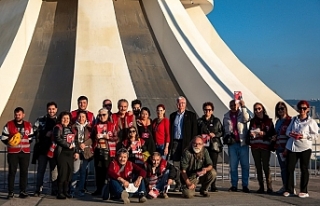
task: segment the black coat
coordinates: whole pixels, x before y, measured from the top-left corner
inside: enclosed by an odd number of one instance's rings
[[[184,113],[182,131],[182,137],[183,141],[182,145],[182,149],[184,149],[188,147],[191,141],[197,134],[197,117],[195,113],[191,111],[187,111],[187,109]],[[170,119],[170,147],[169,145],[170,150],[172,150],[173,144],[172,144],[174,136],[174,123],[177,113],[178,112],[173,112],[170,116],[169,121]]]

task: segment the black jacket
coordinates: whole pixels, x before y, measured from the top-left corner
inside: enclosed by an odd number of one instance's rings
[[[184,149],[188,147],[191,141],[197,134],[197,117],[195,113],[194,112],[185,110],[183,119],[182,134],[183,140],[182,146],[183,148],[181,149]],[[170,143],[169,147],[171,151],[172,150],[173,144],[172,144],[174,136],[174,123],[177,113],[178,112],[172,112],[174,113],[170,114]]]

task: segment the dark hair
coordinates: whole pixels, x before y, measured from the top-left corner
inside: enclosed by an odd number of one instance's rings
[[[280,117],[279,113],[278,115],[278,110],[279,106],[282,106],[286,109],[284,111],[287,116],[288,114],[287,107],[285,103],[286,102],[280,101],[276,104],[275,109],[275,117],[279,119]]]
[[[131,128],[135,129],[136,133],[136,139],[140,137],[139,136],[137,128],[134,126],[130,126],[129,128],[128,126],[127,133],[127,139],[129,137],[129,133],[130,129],[133,129]]]
[[[109,99],[104,99],[102,103],[103,106],[106,101],[110,101],[112,105],[112,101]]]
[[[52,101],[53,102],[48,102],[46,106],[47,106],[47,108],[51,106],[55,106],[53,107],[57,108],[57,104],[56,103]]]
[[[305,104],[307,107],[308,109],[310,106],[308,102],[309,101],[304,100],[300,100],[297,104],[297,108],[301,107],[302,104]]]
[[[80,114],[85,114],[86,118],[86,120],[88,120],[88,116],[87,111],[79,110],[77,112],[77,119],[78,119]]]
[[[116,153],[118,158],[120,155],[121,154],[127,154],[128,159],[129,157],[129,153],[127,149],[125,148],[121,148],[117,151],[118,152]]]
[[[118,105],[118,109],[120,105],[123,101],[124,102],[128,104],[128,101],[125,99],[122,99],[118,100],[117,107]]]
[[[68,125],[69,127],[72,123],[72,116],[70,112],[68,111],[64,111],[60,113],[58,119],[57,123],[58,122],[60,124],[61,124],[63,116],[64,116],[68,115],[70,119],[69,125]]]
[[[258,102],[256,102],[253,106],[253,111],[254,109],[256,106],[256,105],[260,105],[262,108],[263,113],[263,117],[268,117],[269,119],[269,116],[268,116],[265,108],[262,103]],[[256,117],[256,115],[253,116]]]
[[[88,103],[88,98],[85,96],[80,96],[77,100],[77,102],[79,102],[83,100],[86,100]]]
[[[151,114],[151,113],[149,109],[150,108],[144,107],[142,108],[141,109],[140,114],[141,116],[142,111],[146,111],[148,114],[150,118]]]
[[[141,108],[142,104],[142,102],[138,99],[136,99],[132,101],[131,104],[132,109],[135,104],[139,104]]]
[[[24,113],[24,109],[22,107],[18,107],[14,109],[14,113],[16,113],[20,112]]]
[[[232,99],[229,103],[229,107],[232,103],[236,104],[236,100]]]
[[[212,102],[207,102],[203,103],[203,107],[202,105],[203,110],[204,110],[206,106],[210,106],[214,112],[214,106]]]
[[[164,108],[162,109],[165,110],[165,106],[163,104],[158,104],[160,105],[157,105],[156,109],[157,111],[160,107]],[[165,112],[164,115],[165,117]]]

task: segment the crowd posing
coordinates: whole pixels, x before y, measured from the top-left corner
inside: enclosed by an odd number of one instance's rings
[[[218,190],[216,186],[217,164],[219,153],[223,152],[223,144],[228,145],[231,180],[230,192],[238,192],[238,166],[240,162],[242,175],[242,191],[250,194],[249,183],[249,145],[254,159],[259,185],[258,193],[273,193],[272,181],[269,164],[271,152],[276,152],[281,170],[281,174],[283,185],[277,192],[286,197],[296,195],[302,198],[309,197],[308,189],[309,175],[308,169],[311,153],[312,141],[318,138],[318,125],[309,115],[309,102],[302,100],[297,105],[299,115],[291,117],[284,102],[278,102],[275,106],[276,120],[275,124],[268,115],[262,103],[255,103],[253,107],[254,115],[250,116],[243,100],[237,101],[231,100],[229,104],[230,109],[224,116],[222,122],[214,114],[214,105],[211,101],[203,103],[202,107],[204,115],[198,119],[194,112],[186,110],[187,100],[181,96],[177,100],[177,111],[172,113],[167,119],[165,112],[165,105],[159,104],[156,108],[157,117],[151,121],[150,109],[142,106],[141,100],[131,101],[132,111],[128,111],[129,102],[123,98],[117,102],[118,112],[112,113],[112,102],[108,99],[104,100],[101,108],[96,116],[91,112],[87,110],[88,98],[82,95],[78,99],[78,109],[70,112],[64,111],[58,115],[58,105],[54,102],[47,103],[47,114],[40,117],[32,124],[24,119],[25,113],[23,108],[17,107],[14,111],[14,119],[8,122],[3,128],[1,140],[7,146],[9,171],[8,176],[8,199],[13,198],[15,177],[18,166],[20,170],[19,197],[24,199],[30,195],[26,193],[31,141],[35,141],[32,159],[33,164],[37,163],[37,181],[34,196],[41,196],[44,176],[48,163],[50,168],[51,192],[58,199],[64,199],[76,196],[83,197],[86,193],[86,183],[89,162],[93,161],[95,170],[95,183],[96,189],[91,195],[96,196],[101,196],[105,199],[120,199],[125,203],[130,203],[129,197],[136,196],[141,203],[157,197],[168,198],[168,191],[175,181],[173,191],[182,192],[182,197],[191,198],[195,195],[196,187],[200,184],[200,195],[204,197],[210,197],[209,191],[214,192]],[[300,162],[301,176],[300,191],[297,195],[294,186],[294,171],[298,158]],[[263,172],[266,180],[266,191],[264,183]]]

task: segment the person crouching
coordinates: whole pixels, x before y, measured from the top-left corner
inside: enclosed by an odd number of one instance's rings
[[[121,198],[125,204],[130,203],[129,197],[133,195],[138,194],[140,204],[147,201],[145,196],[146,190],[144,180],[146,176],[146,171],[137,165],[130,161],[128,161],[129,153],[126,149],[122,148],[117,151],[117,156],[110,164],[108,170],[108,176],[110,179],[110,191],[112,195],[116,198]],[[129,184],[133,184],[134,188],[139,188],[135,191],[132,190],[132,185]]]
[[[200,194],[205,197],[209,197],[208,189],[211,184],[215,179],[217,172],[213,169],[212,165],[212,161],[207,150],[203,145],[203,141],[201,136],[195,136],[190,145],[182,154],[181,164],[180,169],[181,167],[181,172],[182,182],[184,182],[182,189],[182,196],[186,198],[192,198],[195,194],[195,190],[198,183],[201,183]]]
[[[147,178],[146,179],[147,185],[148,183],[149,195],[154,198],[156,198],[159,194],[161,198],[163,198],[167,199],[168,198],[167,191],[169,189],[168,186],[171,185],[177,174],[176,169],[173,165],[168,163],[165,159],[162,158],[160,153],[158,152],[154,152],[152,156],[150,157],[146,163]]]

